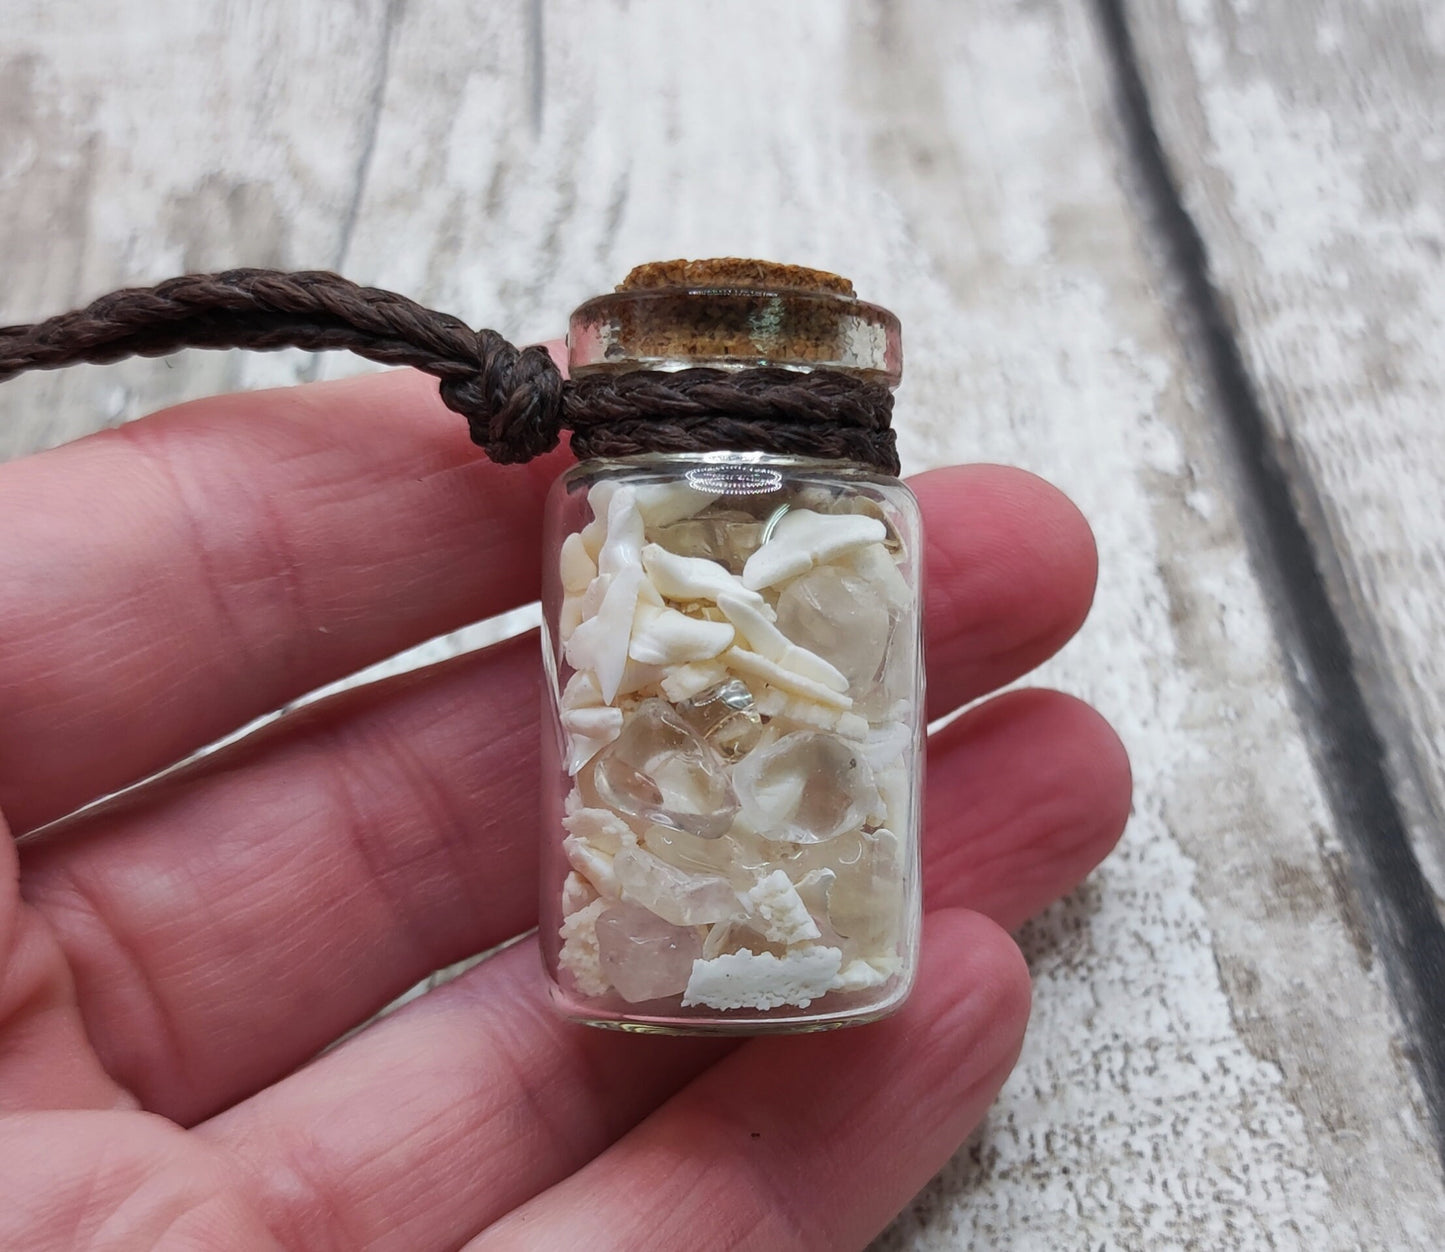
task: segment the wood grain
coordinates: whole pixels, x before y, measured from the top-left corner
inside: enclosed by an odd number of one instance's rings
[[[1135,212],[1105,55],[1083,8],[991,0],[678,6],[657,0],[271,6],[206,0],[151,0],[144,21],[72,0],[22,0],[4,42],[3,109],[24,124],[0,132],[0,265],[22,277],[0,293],[0,317],[53,312],[110,286],[228,264],[332,265],[527,340],[557,334],[568,309],[649,258],[728,254],[771,256],[841,272],[902,317],[909,351],[899,410],[906,469],[975,459],[1020,463],[1062,484],[1095,524],[1103,564],[1096,610],[1084,633],[1038,677],[1093,700],[1120,729],[1136,761],[1136,814],[1120,852],[1082,888],[1022,932],[1038,986],[1026,1055],[984,1129],[878,1243],[880,1248],[1430,1248],[1445,1198],[1399,1028],[1288,689],[1261,588],[1250,565],[1216,423],[1160,296],[1162,277]],[[84,371],[0,388],[0,440],[15,455],[190,394],[357,369],[355,362],[201,356]]]
[[[1427,1],[1254,5],[1221,0],[1129,5],[1160,134],[1222,290],[1300,510],[1309,521],[1376,720],[1387,738],[1392,772],[1409,816],[1417,854],[1445,914],[1445,663],[1439,646],[1445,542],[1440,503],[1445,463],[1445,215],[1445,10]]]

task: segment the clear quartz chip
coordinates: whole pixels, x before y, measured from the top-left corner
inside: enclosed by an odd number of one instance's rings
[[[738,894],[727,878],[707,873],[689,873],[642,849],[632,847],[621,850],[613,860],[614,874],[623,898],[644,908],[677,926],[709,925],[727,918],[739,910]]]
[[[848,691],[856,696],[872,683],[880,668],[890,636],[890,611],[881,589],[866,580],[835,565],[819,565],[786,585],[777,602],[778,627],[790,641],[826,659],[848,679]]]
[[[679,994],[686,988],[694,961],[703,955],[703,945],[696,928],[675,926],[637,905],[622,903],[606,908],[595,921],[595,932],[601,973],[625,1001],[638,1003]]]
[[[871,770],[859,747],[829,733],[799,730],[751,752],[734,769],[733,780],[743,819],[765,839],[802,844],[823,843],[861,826],[878,799]]]
[[[885,828],[865,837],[864,854],[852,865],[842,866],[827,890],[827,922],[833,931],[851,941],[867,954],[888,950],[896,940],[902,909],[902,868],[898,838]]]
[[[622,814],[706,838],[719,838],[730,826],[739,806],[722,757],[662,699],[645,699],[627,719],[619,736],[597,756],[593,782],[604,804]]]
[[[740,510],[723,509],[651,529],[650,536],[652,540],[676,555],[705,558],[718,561],[733,574],[740,574],[748,558],[761,542],[762,524],[758,518]]]
[[[735,761],[747,754],[757,744],[762,732],[762,720],[748,685],[737,679],[731,679],[701,692],[678,705],[679,712],[726,761]]]

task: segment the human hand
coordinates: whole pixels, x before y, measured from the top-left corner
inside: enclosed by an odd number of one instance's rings
[[[75,810],[314,688],[426,638],[537,597],[541,500],[562,454],[516,469],[485,463],[423,376],[399,373],[202,401],[0,468],[0,804],[20,842],[0,844],[0,1248],[442,1249],[453,1248],[829,1249],[860,1248],[909,1200],[979,1121],[1015,1061],[1028,1011],[1028,972],[1005,931],[1070,889],[1114,844],[1129,808],[1129,766],[1113,732],[1085,705],[1055,692],[1015,691],[970,710],[930,740],[925,842],[927,923],[917,990],[894,1018],[852,1031],[736,1042],[617,1035],[565,1023],[547,1008],[533,940],[519,943],[308,1064],[315,1053],[429,972],[528,930],[537,916],[539,662],[533,636],[323,700],[102,805]],[[971,466],[913,479],[925,515],[929,716],[938,717],[1024,674],[1063,645],[1084,618],[1096,565],[1087,525],[1058,492],[1021,471]]]

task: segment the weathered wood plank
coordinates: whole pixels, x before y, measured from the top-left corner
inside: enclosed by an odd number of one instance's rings
[[[114,287],[156,281],[172,273],[248,264],[327,268],[338,263],[375,109],[389,14],[384,0],[360,0],[348,5],[273,5],[264,2],[121,4],[102,14],[84,3],[6,0],[0,35],[0,324],[57,312]],[[165,365],[138,362],[20,378],[7,386],[0,432],[0,456],[14,456],[188,397],[241,385],[255,375],[252,364],[238,355],[194,353]],[[296,354],[268,366],[280,380],[292,380],[308,359]]]
[[[1158,130],[1231,313],[1300,509],[1310,524],[1338,612],[1348,629],[1374,717],[1388,740],[1392,772],[1409,816],[1419,858],[1445,913],[1445,663],[1439,646],[1445,535],[1440,503],[1445,454],[1445,262],[1445,145],[1445,11],[1429,0],[1254,4],[1223,0],[1129,4]]]
[[[57,0],[3,38],[36,62],[29,115],[55,170],[84,169],[83,213],[61,214],[75,181],[0,159],[0,221],[22,221],[0,260],[29,259],[29,288],[0,294],[10,317],[57,309],[119,281],[150,280],[188,260],[178,239],[199,239],[196,263],[334,264],[523,338],[555,334],[568,307],[649,257],[732,252],[777,256],[840,270],[903,317],[910,349],[900,414],[908,468],[979,458],[1021,463],[1062,483],[1096,524],[1103,570],[1094,619],[1043,678],[1097,702],[1121,730],[1136,759],[1138,812],[1121,852],[1081,891],[1024,931],[1039,990],[1026,1055],[985,1130],[879,1244],[884,1248],[1041,1247],[1427,1248],[1444,1199],[1390,1004],[1340,866],[1341,851],[1293,711],[1212,428],[1160,300],[1123,187],[1104,61],[1080,8],[977,0],[959,3],[679,6],[652,0],[547,3],[539,42],[529,43],[528,6],[411,5],[357,10],[350,57],[317,52],[336,38],[330,4],[240,8],[211,0],[154,0],[149,33],[74,0]],[[79,374],[53,392],[0,388],[0,433],[27,422],[18,451],[185,394],[300,374],[300,356],[227,364],[199,357]],[[147,131],[154,90],[103,52],[125,37],[150,61],[173,59],[198,117]],[[281,208],[232,224],[195,190],[242,176]],[[267,57],[245,44],[247,24],[282,23]],[[63,30],[86,21],[89,41],[62,49]],[[124,406],[103,403],[120,378],[129,389]]]

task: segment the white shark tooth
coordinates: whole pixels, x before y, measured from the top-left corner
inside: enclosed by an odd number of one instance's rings
[[[606,519],[610,502],[612,496],[622,484],[617,478],[602,479],[594,484],[587,491],[588,505],[595,519]]]
[[[598,554],[597,565],[600,573],[616,574],[633,567],[640,567],[642,548],[645,542],[643,515],[638,511],[635,488],[620,486],[612,493],[608,503],[606,538]]]
[[[604,577],[610,577],[597,612],[576,626],[565,646],[566,658],[575,670],[590,669],[595,673],[604,702],[611,704],[618,692],[628,660],[628,643],[644,575],[640,564],[627,567],[617,574],[599,576],[594,585]]]
[[[676,555],[655,543],[646,545],[642,552],[643,564],[654,586],[664,596],[677,602],[709,601],[717,602],[720,595],[731,595],[751,605],[761,613],[772,615],[772,610],[759,593],[749,590],[719,562],[705,558]]]
[[[605,541],[606,535],[606,529],[605,518],[591,520],[578,532],[579,538],[587,555],[595,562]]]
[[[630,826],[620,817],[609,809],[581,806],[579,797],[579,806],[568,810],[561,824],[569,834],[610,855],[614,854],[623,847],[636,843],[636,837]]]
[[[564,591],[575,596],[585,592],[598,571],[595,562],[586,551],[580,533],[572,533],[564,540],[559,553],[559,574]]]
[[[725,682],[728,677],[726,667],[718,660],[685,663],[675,667],[661,680],[661,689],[665,697],[675,704],[688,700],[701,692]]]
[[[617,898],[620,889],[613,868],[613,858],[621,849],[636,845],[636,837],[624,821],[609,810],[581,807],[568,812],[561,823],[568,833],[563,842],[564,853],[571,867],[582,876],[602,895]]]
[[[849,992],[871,989],[883,985],[896,970],[885,967],[886,958],[880,958],[876,964],[867,960],[859,958],[853,960],[841,968],[831,984],[830,990]]]
[[[684,480],[641,485],[635,488],[637,506],[649,527],[662,527],[693,516],[718,498],[718,494],[697,490]]]
[[[766,658],[754,652],[734,647],[723,653],[724,663],[733,671],[745,677],[749,677],[829,708],[841,710],[851,709],[853,701],[849,697]]]
[[[905,720],[896,720],[869,730],[864,740],[863,749],[871,767],[876,771],[881,770],[898,760],[913,743],[914,731]],[[905,703],[904,719],[909,715]]]
[[[612,574],[594,576],[581,596],[565,595],[559,617],[559,637],[565,646],[579,625],[596,616],[613,579]]]
[[[600,897],[590,883],[573,869],[567,875],[564,881],[561,895],[562,911],[564,917],[579,911]]]
[[[780,519],[769,538],[746,562],[742,575],[743,585],[752,590],[761,590],[798,575],[818,564],[828,562],[864,546],[884,540],[888,531],[882,521],[859,514],[822,514],[804,509],[793,509]]]
[[[837,948],[810,946],[790,951],[780,958],[769,952],[754,953],[747,948],[710,959],[696,959],[681,1003],[685,1007],[701,1005],[720,1010],[748,1008],[771,1009],[790,1005],[806,1008],[830,989],[841,967],[842,951]]]
[[[577,627],[584,620],[583,597],[568,595],[563,598],[558,617],[558,638],[565,645]]]
[[[613,855],[595,847],[586,840],[570,834],[563,841],[563,851],[571,867],[578,873],[601,895],[617,898],[620,890],[613,868]]]
[[[633,659],[646,664],[669,666],[713,659],[733,644],[735,629],[727,623],[715,623],[690,617],[674,609],[644,605],[638,605],[633,622],[631,638],[628,650]]]
[[[618,698],[635,694],[647,688],[656,686],[667,673],[665,667],[638,662],[629,656],[627,660],[617,692]]]
[[[718,605],[754,651],[765,658],[838,692],[846,692],[848,688],[847,678],[828,661],[791,641],[750,602],[725,591],[717,599]]]
[[[758,879],[755,885],[741,895],[743,905],[759,933],[770,942],[791,945],[820,940],[823,934],[787,873],[780,868]]]
[[[566,915],[559,932],[564,941],[558,956],[559,968],[570,976],[578,991],[587,996],[601,996],[609,990],[610,985],[601,967],[596,923],[608,906],[608,900],[596,899],[583,907]]]
[[[620,735],[624,720],[622,709],[608,706],[563,709],[560,719],[562,726],[569,733],[568,773],[574,775],[604,747]]]
[[[875,781],[879,794],[879,800],[869,818],[890,825],[902,826],[911,808],[912,787],[909,772],[901,763],[896,763],[875,772]]]
[[[604,480],[593,485],[588,492],[588,505],[593,516],[579,533],[585,551],[595,562],[607,535],[607,518],[609,502],[620,484],[615,480]]]
[[[844,738],[861,742],[869,732],[869,724],[866,719],[854,712],[824,706],[803,697],[770,686],[764,688],[756,700],[756,706],[760,714],[775,719],[779,718],[820,729],[834,731]]]
[[[590,671],[580,670],[572,674],[563,690],[559,703],[561,709],[566,710],[597,707],[603,704],[600,688],[595,677]]]

